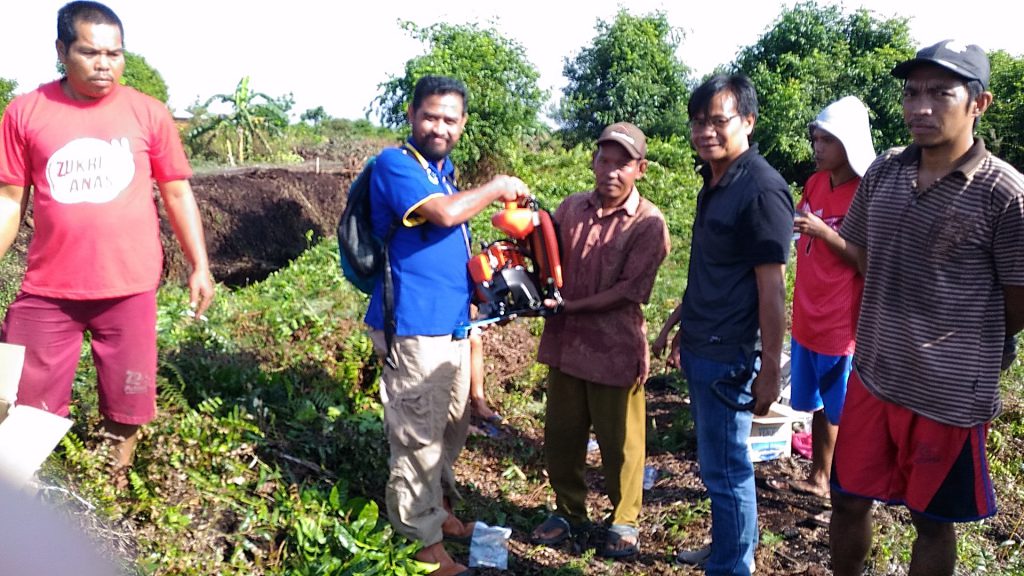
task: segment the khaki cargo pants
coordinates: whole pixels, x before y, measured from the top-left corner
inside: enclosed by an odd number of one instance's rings
[[[470,351],[468,340],[453,341],[451,336],[395,336],[392,349],[398,369],[391,369],[385,365],[381,377],[380,392],[384,410],[384,424],[390,448],[390,474],[386,489],[386,503],[389,520],[400,534],[429,546],[442,540],[442,525],[447,516],[442,497],[458,499],[453,466],[465,443],[470,415],[468,408]],[[383,331],[372,331],[370,335],[378,355],[384,352]]]

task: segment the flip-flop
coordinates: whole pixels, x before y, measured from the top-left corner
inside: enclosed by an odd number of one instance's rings
[[[605,545],[600,554],[606,558],[619,559],[633,556],[639,554],[639,532],[637,528],[633,526],[617,524],[613,524],[608,528]],[[624,541],[627,538],[635,539],[635,543],[630,544],[624,547],[618,547],[619,543]]]
[[[492,439],[497,439],[503,437],[503,432],[501,428],[494,424],[488,421],[483,423],[481,427],[482,432],[487,436]]]
[[[531,533],[530,540],[532,544],[539,545],[551,546],[559,544],[572,536],[572,529],[569,521],[565,518],[559,515],[552,514],[542,523],[536,527]],[[537,531],[547,533],[555,529],[561,529],[554,536],[544,537],[540,537],[536,536]]]
[[[707,561],[711,554],[711,547],[709,545],[699,549],[693,550],[682,550],[677,554],[675,559],[677,563],[696,566],[703,566]]]

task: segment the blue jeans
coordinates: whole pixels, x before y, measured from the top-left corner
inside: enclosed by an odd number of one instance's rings
[[[739,412],[729,407],[711,391],[711,383],[744,369],[747,361],[738,350],[735,363],[723,363],[695,355],[683,349],[681,359],[689,388],[692,412],[697,434],[697,451],[701,477],[710,496],[712,517],[712,537],[711,554],[704,567],[707,575],[749,575],[758,538],[756,497],[753,466],[749,458],[747,444],[753,416],[751,412]],[[720,388],[742,403],[750,399],[750,385],[749,381],[743,390],[737,386]]]

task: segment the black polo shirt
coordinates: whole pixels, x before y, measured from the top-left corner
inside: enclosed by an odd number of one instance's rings
[[[757,283],[754,268],[760,264],[784,263],[788,260],[793,228],[793,202],[787,182],[758,152],[755,144],[736,159],[716,186],[710,187],[711,169],[706,165],[701,169],[704,185],[698,195],[696,215],[692,230],[692,241],[687,286],[683,296],[681,320],[681,345],[690,352],[720,362],[734,362],[741,351],[746,357],[754,350],[759,334]]]

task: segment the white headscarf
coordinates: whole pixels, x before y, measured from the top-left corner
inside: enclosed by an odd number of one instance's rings
[[[869,122],[868,110],[861,100],[854,96],[846,96],[824,108],[809,126],[811,128],[819,128],[833,135],[843,144],[849,163],[858,176],[862,177],[876,156],[873,146]]]

